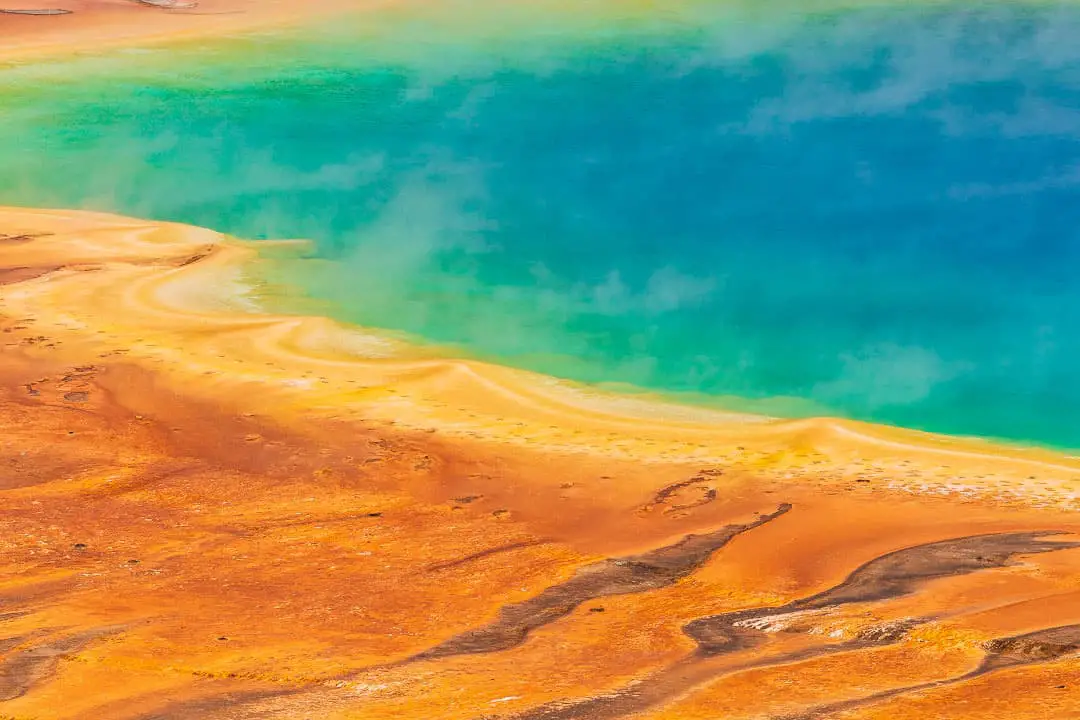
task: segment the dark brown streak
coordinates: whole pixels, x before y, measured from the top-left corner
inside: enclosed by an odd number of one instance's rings
[[[553,703],[513,716],[511,720],[614,720],[664,703],[693,688],[721,677],[747,671],[788,665],[820,657],[884,646],[897,642],[913,628],[928,621],[927,619],[914,619],[906,622],[893,624],[884,628],[874,628],[849,641],[798,650],[760,660],[731,665],[716,666],[718,656],[688,655],[676,663],[653,674],[645,681],[608,694],[579,701]],[[748,633],[744,638],[747,647],[759,645],[762,641]]]
[[[19,245],[31,242],[35,239],[51,235],[51,233],[34,233],[6,234],[0,233],[0,246],[7,245]]]
[[[804,659],[815,656],[889,645],[899,641],[910,627],[925,620],[910,620],[908,624],[873,630],[852,641],[830,645],[815,651],[805,651],[797,658],[785,656],[737,666],[711,667],[709,660],[766,642],[769,635],[750,626],[746,622],[775,615],[840,606],[853,603],[887,600],[909,594],[926,581],[1010,565],[1015,555],[1040,553],[1080,547],[1080,542],[1045,542],[1042,538],[1064,532],[1044,531],[974,536],[930,543],[889,553],[864,564],[851,573],[843,582],[825,591],[778,607],[754,608],[697,619],[684,626],[684,632],[698,644],[698,650],[682,660],[653,674],[642,681],[608,694],[577,701],[553,703],[513,716],[513,720],[612,720],[662,704],[704,683],[734,672]]]
[[[13,284],[32,280],[44,276],[62,269],[61,266],[39,266],[35,267],[19,266],[17,267],[8,267],[0,268],[0,285]]]
[[[1014,556],[1049,552],[1080,547],[1080,542],[1046,542],[1041,538],[1064,533],[1059,531],[1040,531],[982,535],[941,541],[895,551],[865,563],[850,574],[842,583],[821,593],[774,608],[756,608],[698,619],[686,625],[683,631],[698,644],[700,654],[726,653],[735,623],[772,615],[890,599],[909,594],[924,582],[935,579],[969,574],[980,570],[1012,565]]]
[[[62,658],[78,652],[99,638],[119,632],[122,628],[115,626],[89,630],[37,645],[9,655],[0,666],[0,701],[9,701],[25,695],[34,685],[52,674]]]
[[[570,580],[550,587],[532,599],[502,607],[498,619],[486,626],[466,631],[428,650],[415,655],[406,662],[443,658],[457,655],[485,653],[507,650],[522,644],[531,632],[567,616],[582,603],[602,597],[638,593],[666,587],[691,574],[709,559],[713,553],[740,534],[761,526],[787,513],[792,507],[784,503],[774,512],[747,524],[726,526],[713,532],[701,535],[688,535],[677,543],[638,555],[604,560],[579,569]]]
[[[863,697],[819,706],[799,714],[782,716],[781,720],[817,720],[839,712],[869,706],[898,696],[955,685],[1002,669],[1020,667],[1054,661],[1080,652],[1080,624],[1051,628],[1017,636],[992,640],[984,645],[987,654],[977,668],[961,676],[892,689]]]
[[[668,513],[689,510],[715,501],[717,494],[716,489],[708,486],[708,482],[721,473],[714,471],[704,471],[698,475],[692,478],[667,485],[656,492],[651,502],[640,509],[641,512],[647,513],[652,511],[656,506],[666,505],[664,512]],[[670,505],[670,501],[679,491],[698,485],[702,493],[700,498],[686,503]]]
[[[469,555],[429,566],[424,570],[431,573],[456,567],[499,554],[516,550],[547,544],[548,540],[526,540],[486,549]]]
[[[201,261],[214,253],[214,246],[208,246],[201,251],[188,257],[178,260],[175,264],[176,267],[185,267]],[[212,15],[217,13],[208,13]]]

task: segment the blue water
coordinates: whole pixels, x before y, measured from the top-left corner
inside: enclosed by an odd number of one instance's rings
[[[262,59],[223,74],[215,51],[192,49],[180,77],[110,66],[76,88],[62,82],[7,96],[0,142],[0,203],[93,207],[205,225],[248,237],[309,237],[323,262],[291,262],[280,273],[341,318],[456,347],[457,351],[593,383],[622,383],[740,407],[787,414],[828,413],[939,431],[1080,447],[1080,216],[1080,7],[1008,4],[961,8],[883,8],[809,15],[706,14],[662,26],[640,21],[590,42],[514,26],[521,43],[446,39],[405,52],[339,42],[288,39],[292,52],[259,55],[259,39],[243,50]]]

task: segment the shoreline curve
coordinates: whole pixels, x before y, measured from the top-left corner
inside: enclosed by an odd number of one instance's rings
[[[760,470],[788,471],[806,464],[790,453],[812,455],[820,472],[848,472],[855,457],[921,466],[921,492],[994,493],[1009,485],[1038,487],[1074,504],[1080,490],[1080,458],[1047,450],[1011,446],[833,418],[787,420],[723,412],[609,393],[526,371],[474,360],[431,356],[422,349],[325,318],[262,312],[244,268],[258,259],[257,245],[234,240],[214,231],[179,224],[152,222],[95,212],[0,208],[0,263],[8,277],[0,312],[30,318],[41,335],[92,346],[97,353],[122,353],[130,361],[149,366],[189,393],[211,397],[234,396],[257,382],[265,388],[265,401],[391,424],[404,428],[503,443],[540,445],[551,450],[665,461],[736,462]]]
[[[721,717],[813,717],[848,708],[863,718],[932,717],[1043,720],[1080,713],[1080,582],[1080,457],[843,420],[763,418],[619,395],[504,366],[447,357],[320,316],[265,312],[259,300],[277,291],[251,279],[259,247],[203,228],[74,210],[0,208],[0,527],[0,702],[12,716],[64,720],[234,717],[350,720],[562,717],[586,707],[597,717],[625,717],[643,709],[651,720],[711,720]],[[22,29],[0,53],[0,62],[298,22],[303,14],[290,0],[201,0],[202,8],[258,7],[261,13],[202,19],[112,2],[70,1],[69,5],[113,7],[107,18],[78,13],[40,35]],[[323,9],[369,7],[368,0],[319,0]]]

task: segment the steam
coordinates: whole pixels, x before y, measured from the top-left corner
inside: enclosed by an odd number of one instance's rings
[[[821,13],[840,3],[759,5],[754,3],[680,2],[639,14],[620,3],[592,1],[567,14],[556,0],[529,5],[460,0],[410,16],[404,9],[355,44],[355,27],[298,38],[250,39],[251,58],[207,49],[177,78],[159,52],[126,81],[117,81],[131,60],[84,61],[78,84],[58,68],[1,70],[2,99],[0,203],[83,207],[206,225],[249,238],[313,238],[323,262],[298,261],[286,271],[350,319],[576,378],[754,396],[772,387],[866,416],[928,407],[1008,376],[1007,366],[1031,378],[1021,391],[1038,394],[1074,347],[1076,321],[1037,302],[965,296],[938,267],[921,268],[935,228],[902,239],[904,247],[861,248],[842,243],[772,258],[765,238],[741,236],[742,213],[782,219],[800,192],[813,192],[817,214],[851,207],[889,171],[856,155],[831,188],[813,187],[815,164],[835,151],[826,141],[809,144],[780,187],[721,186],[730,176],[686,155],[662,123],[677,117],[680,133],[734,139],[731,163],[755,162],[759,145],[795,138],[802,128],[844,124],[856,137],[865,122],[914,117],[940,136],[1022,142],[1051,139],[1063,143],[1060,158],[1009,169],[1008,178],[959,176],[940,195],[958,203],[1072,191],[1080,181],[1073,145],[1080,130],[1080,12],[1068,7],[868,7]],[[606,123],[633,128],[632,142],[599,136],[572,170],[584,177],[626,156],[685,164],[670,177],[644,178],[658,188],[675,183],[699,208],[734,193],[700,258],[663,250],[681,237],[656,237],[649,257],[610,227],[640,232],[631,225],[597,223],[597,238],[587,234],[596,218],[553,193],[543,230],[513,227],[514,210],[502,207],[504,167],[524,154],[558,153],[573,136],[544,133],[571,110],[552,89],[568,78],[618,76],[627,76],[625,96],[609,98]],[[975,363],[919,323],[938,322],[932,298],[950,298],[959,319],[992,336],[994,328],[1040,328],[1032,343],[974,342],[975,352],[1000,359],[1001,368]],[[568,230],[585,245],[609,248],[602,258],[564,242],[560,251],[583,254],[572,263],[525,234]],[[536,137],[508,135],[500,157],[476,148],[503,130],[498,111],[518,105],[507,121]],[[617,197],[627,179],[596,174],[595,201]],[[919,280],[881,299],[876,285],[900,273]],[[658,76],[656,95],[635,94],[636,67]],[[972,284],[998,282],[974,262],[966,273]],[[265,63],[268,56],[309,58],[283,68]],[[894,143],[903,166],[904,136],[874,137],[873,142]],[[987,234],[985,253],[1006,252],[1002,249]],[[681,218],[654,223],[659,235]],[[777,223],[778,232],[798,233],[802,228]],[[514,95],[515,82],[534,92]],[[716,116],[697,119],[700,106]]]

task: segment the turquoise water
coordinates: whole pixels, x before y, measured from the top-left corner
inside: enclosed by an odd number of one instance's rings
[[[296,36],[262,37],[66,66],[0,70],[0,203],[88,207],[199,224],[251,238],[312,237],[319,262],[292,262],[281,272],[340,318],[456,347],[460,352],[592,383],[619,383],[757,410],[790,414],[829,413],[931,430],[1080,447],[1080,188],[1080,6],[1011,4],[880,7],[805,14],[695,5],[693,12],[640,14],[608,23],[601,8],[586,19],[492,15],[482,29],[415,15]]]

